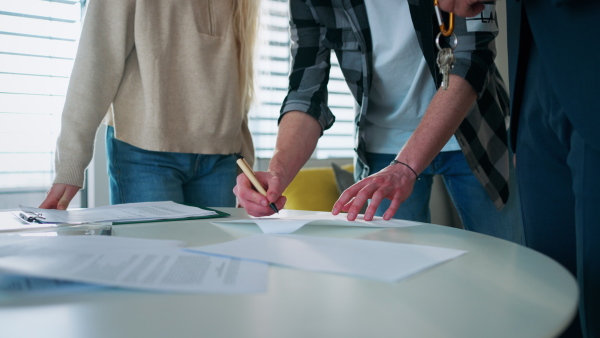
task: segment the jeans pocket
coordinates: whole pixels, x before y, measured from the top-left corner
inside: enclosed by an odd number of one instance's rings
[[[230,22],[233,16],[233,0],[192,0],[194,15],[198,32],[204,34],[212,36],[221,37],[226,35]]]

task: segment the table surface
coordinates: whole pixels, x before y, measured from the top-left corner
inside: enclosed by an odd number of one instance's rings
[[[574,278],[560,265],[544,255],[510,242],[471,232],[439,225],[425,224],[413,227],[380,229],[321,225],[317,223],[302,227],[296,234],[327,237],[351,238],[426,245],[468,250],[466,254],[407,279],[394,283],[272,266],[269,273],[269,284],[267,293],[239,295],[153,293],[130,290],[112,289],[56,295],[0,296],[0,337],[58,337],[62,338],[113,337],[312,337],[492,337],[553,337],[562,331],[571,320],[576,310],[578,290]],[[121,225],[113,227],[113,236],[182,240],[193,246],[218,243],[261,233],[257,226],[248,224],[214,225],[214,219],[195,220]],[[237,218],[249,218],[243,209],[219,208]],[[9,217],[0,217],[0,221],[6,222]]]

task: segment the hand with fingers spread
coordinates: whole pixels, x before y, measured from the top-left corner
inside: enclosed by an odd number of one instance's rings
[[[75,196],[80,189],[80,187],[73,185],[61,183],[57,183],[52,186],[47,195],[45,199],[39,207],[39,208],[50,209],[66,210],[74,196]]]
[[[371,221],[380,203],[386,198],[391,200],[391,204],[382,217],[386,220],[391,219],[401,204],[409,197],[412,192],[416,178],[414,173],[404,166],[389,166],[373,175],[369,176],[353,185],[344,191],[338,200],[334,205],[332,213],[336,216],[341,211],[348,212],[347,220],[351,221],[355,220],[359,211],[370,198],[371,202],[366,210],[364,218],[367,221]]]
[[[286,198],[282,194],[284,189],[280,183],[280,179],[274,172],[261,172],[259,171],[254,174],[267,192],[267,197],[264,196],[255,189],[252,183],[244,173],[238,175],[236,185],[233,190],[241,207],[245,208],[248,214],[256,217],[267,216],[274,214],[273,209],[268,205],[273,202],[279,211],[285,206]]]

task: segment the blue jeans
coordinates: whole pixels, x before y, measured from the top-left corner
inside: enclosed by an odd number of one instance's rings
[[[171,201],[201,207],[236,207],[236,198],[232,191],[236,183],[237,167],[233,155],[208,155],[152,151],[144,150],[114,138],[114,129],[110,125],[107,129],[106,140],[111,204],[156,201]]]
[[[514,171],[511,163],[510,184],[510,196],[507,204],[501,211],[497,210],[487,193],[470,169],[465,157],[461,151],[451,151],[447,152],[441,152],[421,174],[420,179],[416,182],[412,193],[407,200],[403,202],[393,218],[410,220],[429,223],[431,218],[429,206],[433,177],[437,174],[441,175],[446,187],[465,229],[511,241],[520,244],[524,244],[523,231]],[[377,172],[389,165],[396,156],[395,154],[383,154],[367,153],[366,159],[372,173]],[[386,198],[377,209],[376,215],[382,216],[392,202]]]

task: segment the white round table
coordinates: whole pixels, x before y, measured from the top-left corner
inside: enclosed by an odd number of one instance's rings
[[[305,226],[295,233],[304,235],[363,239],[427,245],[467,250],[467,254],[396,283],[389,283],[338,275],[304,271],[274,266],[270,266],[268,292],[260,294],[233,295],[157,293],[115,289],[54,295],[9,297],[0,294],[0,337],[14,337],[100,338],[115,337],[261,337],[293,338],[338,337],[403,337],[518,338],[553,337],[559,334],[573,318],[577,306],[578,290],[574,278],[561,266],[546,256],[522,246],[480,234],[443,226],[427,224],[412,227],[380,229],[320,225],[316,222]],[[113,236],[182,240],[192,247],[222,242],[260,233],[258,226],[245,224],[223,226],[212,224],[215,219],[196,220],[119,225],[113,227]],[[243,209],[219,208],[237,218],[248,218]]]

